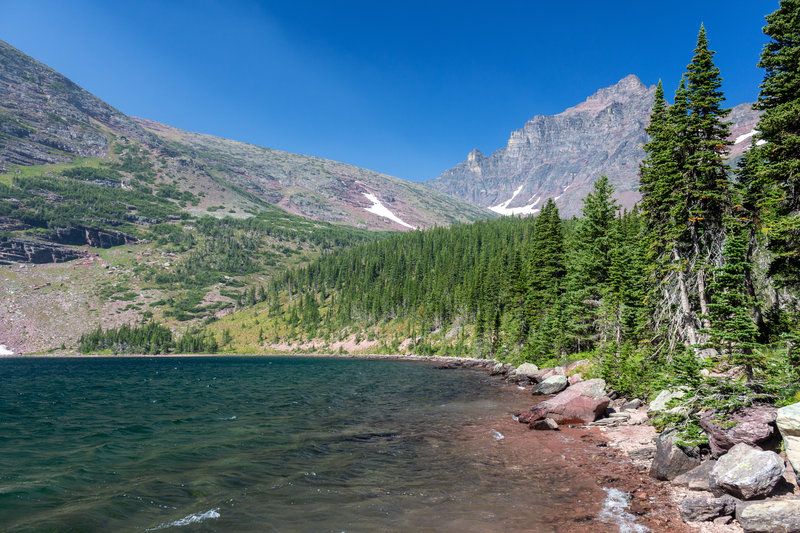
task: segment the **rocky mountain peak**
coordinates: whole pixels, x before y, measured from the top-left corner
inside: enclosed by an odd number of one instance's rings
[[[625,102],[633,100],[638,100],[650,94],[653,88],[649,88],[643,84],[639,78],[633,74],[629,74],[614,85],[599,90],[578,105],[567,109],[565,113],[584,111],[600,111],[606,108],[614,102]]]
[[[616,198],[627,209],[639,200],[638,185],[639,166],[644,156],[643,146],[647,141],[645,128],[648,124],[656,86],[646,87],[637,76],[630,74],[611,86],[598,90],[584,101],[554,116],[538,115],[527,121],[523,128],[511,132],[507,145],[487,157],[475,150],[469,154],[467,160],[447,170],[427,184],[435,189],[506,215],[536,215],[549,197],[554,199],[562,216],[580,215],[584,198],[600,175],[607,175],[616,190]],[[736,158],[747,146],[758,117],[748,104],[741,104],[730,113],[732,141],[737,141],[729,154]]]

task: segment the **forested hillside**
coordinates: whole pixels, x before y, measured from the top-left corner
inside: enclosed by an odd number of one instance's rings
[[[621,211],[613,198],[613,188],[604,176],[585,199],[581,218],[563,221],[551,200],[536,218],[511,218],[394,236],[327,256],[277,279],[249,301],[253,308],[208,326],[229,350],[340,350],[400,351],[493,357],[504,361],[546,364],[589,356],[595,363],[594,371],[621,392],[645,396],[671,382],[695,392],[688,401],[730,407],[758,400],[772,402],[797,401],[800,358],[795,347],[800,332],[797,290],[800,277],[798,254],[800,193],[797,184],[800,167],[800,69],[797,61],[799,45],[785,34],[798,31],[798,3],[785,1],[781,9],[768,17],[767,34],[772,38],[760,61],[767,72],[757,107],[764,111],[757,133],[738,170],[725,166],[729,134],[720,71],[715,67],[704,27],[700,31],[694,55],[670,106],[658,84],[640,175],[642,203],[631,211]],[[696,426],[689,422],[685,435],[689,438]]]

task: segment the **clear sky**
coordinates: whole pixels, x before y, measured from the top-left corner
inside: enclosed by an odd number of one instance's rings
[[[778,8],[778,0],[675,0],[668,2],[613,0],[536,0],[487,2],[418,0],[354,2],[343,1],[147,0],[0,0],[0,38],[53,68],[123,112],[179,127],[283,150],[334,159],[413,180],[427,180],[464,159],[473,147],[487,154],[504,146],[510,133],[538,114],[555,114],[633,72],[649,85],[663,79],[667,93],[671,95],[692,56],[700,23],[705,24],[730,106],[756,99],[763,72],[756,67],[763,43],[764,16]]]

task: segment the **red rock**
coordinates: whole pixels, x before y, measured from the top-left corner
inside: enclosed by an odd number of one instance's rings
[[[725,423],[715,419],[715,411],[707,411],[700,417],[700,424],[709,437],[709,443],[714,457],[720,457],[737,444],[744,443],[753,446],[761,446],[777,436],[775,423],[777,411],[773,408],[757,408],[745,407],[730,415]]]
[[[545,418],[551,418],[559,424],[574,423],[587,423],[595,421],[610,403],[610,399],[605,394],[605,381],[601,379],[592,379],[575,384],[557,395],[532,407],[529,412],[520,415],[519,422],[528,423]]]
[[[581,373],[577,373],[570,376],[569,377],[569,385],[573,385],[582,381],[583,381],[583,379]]]

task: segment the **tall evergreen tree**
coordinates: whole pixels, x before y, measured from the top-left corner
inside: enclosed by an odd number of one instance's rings
[[[743,174],[743,181],[748,187],[749,195],[763,220],[771,251],[773,255],[770,270],[784,284],[797,287],[800,283],[800,218],[797,214],[800,210],[800,0],[781,0],[779,8],[768,16],[764,32],[771,40],[764,47],[759,65],[766,70],[756,108],[764,110],[757,126],[758,138],[766,142],[753,147],[747,155],[748,163]]]

